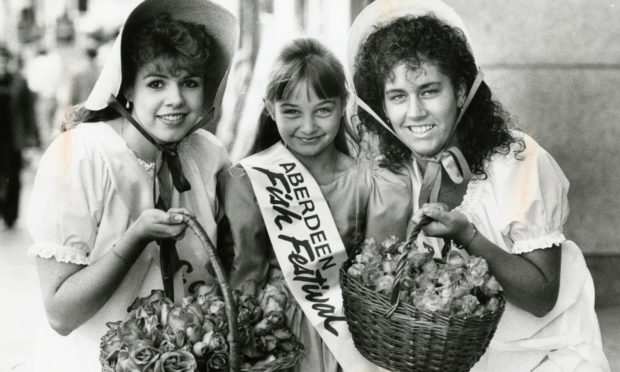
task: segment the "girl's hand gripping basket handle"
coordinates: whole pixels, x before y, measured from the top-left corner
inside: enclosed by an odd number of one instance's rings
[[[231,288],[227,282],[223,271],[221,262],[216,253],[216,249],[202,226],[193,215],[184,214],[188,220],[188,225],[195,233],[205,249],[215,273],[224,298],[229,330],[227,338],[230,347],[229,356],[229,364],[231,372],[238,372],[240,367],[240,354],[239,347],[237,342],[238,338],[237,333],[237,316]]]

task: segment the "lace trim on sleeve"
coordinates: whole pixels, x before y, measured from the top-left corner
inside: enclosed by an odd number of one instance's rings
[[[87,257],[81,249],[52,243],[34,243],[28,250],[28,255],[41,257],[47,259],[54,257],[56,261],[64,263],[71,263],[81,265],[90,265],[91,261],[89,257]]]
[[[528,253],[533,251],[537,249],[542,249],[551,247],[553,245],[557,245],[562,243],[566,239],[563,233],[559,232],[554,232],[556,233],[551,233],[545,236],[534,238],[521,240],[514,242],[511,252],[515,254]]]

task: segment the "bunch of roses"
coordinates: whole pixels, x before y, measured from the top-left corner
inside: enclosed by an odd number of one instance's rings
[[[352,277],[371,289],[390,297],[393,291],[397,268],[401,259],[405,256],[399,288],[401,301],[428,310],[461,317],[480,316],[498,310],[500,303],[498,296],[502,289],[494,276],[489,273],[486,260],[476,256],[465,256],[456,250],[451,250],[445,261],[433,259],[433,254],[426,250],[420,250],[415,245],[409,249],[395,237],[390,237],[378,245],[373,239],[367,239],[361,246],[361,252],[357,254],[347,272]]]
[[[227,369],[229,360],[227,339],[228,323],[224,302],[216,284],[202,284],[195,290],[193,296],[187,296],[179,304],[175,304],[160,290],[153,290],[150,296],[136,299],[128,309],[129,313],[127,320],[107,323],[109,329],[100,341],[101,361],[105,371],[126,372],[169,372],[218,371]],[[254,283],[247,283],[241,290],[234,293],[238,309],[239,329],[241,336],[241,344],[253,353],[249,356],[243,353],[247,360],[260,363],[274,355],[281,355],[282,341],[274,347],[267,340],[263,340],[265,333],[254,331],[255,326],[266,322],[275,329],[276,322],[280,328],[286,329],[283,308],[275,309],[273,305],[274,298],[280,299],[287,296],[280,292],[270,294],[271,288],[258,292]],[[290,331],[290,343],[296,343]],[[248,325],[254,328],[247,330]],[[249,349],[248,344],[254,345]],[[261,302],[265,302],[264,308]]]
[[[250,370],[254,368],[263,367],[279,358],[285,357],[294,351],[302,350],[303,346],[287,325],[285,313],[290,303],[288,292],[282,285],[282,281],[276,281],[267,284],[261,291],[257,291],[256,284],[252,281],[248,281],[233,293],[236,300],[238,312],[238,324],[240,337],[241,351],[245,361],[242,366],[242,370]]]

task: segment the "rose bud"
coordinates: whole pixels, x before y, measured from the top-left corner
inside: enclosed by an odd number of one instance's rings
[[[246,280],[239,288],[239,292],[240,291],[242,295],[253,297],[255,297],[257,293],[257,284],[255,280],[249,279],[250,280]]]
[[[501,286],[494,276],[490,275],[487,279],[484,284],[481,288],[482,291],[486,296],[491,297],[502,291],[502,287]]]
[[[217,294],[217,284],[202,284],[196,288],[194,296],[199,304],[202,305],[206,302],[207,302],[210,297],[213,297],[213,295]]]
[[[439,274],[437,263],[433,260],[429,260],[422,265],[422,272],[429,276],[428,277],[433,279],[437,279]]]
[[[215,301],[210,305],[209,310],[209,314],[220,315],[225,315],[225,304],[223,301],[219,300]]]
[[[193,319],[193,323],[199,324],[203,324],[202,323],[204,319],[204,315],[200,306],[198,303],[194,302],[186,307],[186,311],[191,315]]]
[[[389,296],[392,292],[393,287],[394,283],[394,276],[389,274],[386,274],[378,279],[377,284],[377,291],[387,296]]]
[[[391,236],[387,238],[381,243],[384,252],[392,253],[397,252],[399,239],[395,236]]]
[[[490,298],[486,305],[486,307],[489,311],[494,312],[500,307],[500,303],[498,298],[494,297],[492,298]]]
[[[197,342],[197,341],[201,340],[205,333],[202,327],[203,326],[195,325],[197,324],[192,324],[187,327],[186,332],[187,338],[193,343]]]
[[[184,330],[176,330],[174,334],[175,335],[174,339],[177,346],[178,347],[182,347],[185,343],[186,335]]]
[[[205,318],[202,324],[202,328],[205,334],[206,333],[207,333],[214,330],[215,329],[215,325],[214,324],[211,320]]]
[[[167,352],[176,350],[177,348],[173,340],[167,339],[164,338],[160,343],[158,347],[162,352]]]
[[[281,341],[278,346],[281,349],[287,352],[292,352],[294,349],[295,351],[295,345],[293,341],[287,340],[285,341]]]
[[[218,332],[211,331],[205,334],[202,340],[207,346],[207,351],[213,351],[224,350],[227,349],[226,340],[222,334]]]
[[[240,325],[247,323],[249,323],[252,314],[250,310],[246,308],[242,308],[238,310],[237,321],[237,323]]]
[[[284,312],[282,311],[273,311],[267,314],[266,312],[265,316],[268,322],[273,325],[275,326],[279,326],[283,324],[285,320]]]
[[[180,330],[184,332],[188,324],[190,323],[191,319],[190,315],[183,309],[179,306],[175,306],[175,307],[171,309],[168,315],[167,320],[167,325],[171,328],[173,332]]]
[[[266,305],[264,308],[264,312],[266,315],[272,312],[283,312],[284,310],[283,306],[275,299],[273,298],[269,298],[266,303]]]
[[[271,335],[261,336],[261,341],[263,348],[267,351],[271,351],[275,349],[278,343],[277,339],[273,336]]]
[[[196,300],[191,296],[186,296],[181,299],[181,307],[186,308]]]
[[[269,332],[273,329],[273,325],[269,322],[267,318],[263,318],[261,321],[254,326],[254,332],[256,335],[260,335],[265,334]]]
[[[359,263],[355,263],[350,266],[347,270],[348,275],[352,277],[352,278],[359,279],[361,278],[362,271],[364,267],[364,264]]]
[[[269,299],[275,300],[282,308],[286,307],[287,302],[288,303],[288,296],[275,286],[271,284],[266,284],[265,288],[262,295],[261,303],[261,307],[265,309]]]
[[[286,340],[291,339],[293,335],[292,334],[289,329],[285,328],[281,328],[273,331],[273,336],[277,338],[279,340]]]

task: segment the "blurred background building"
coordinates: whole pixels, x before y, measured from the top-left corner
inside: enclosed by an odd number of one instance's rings
[[[556,159],[572,184],[569,198],[571,213],[566,228],[568,238],[577,242],[584,252],[595,281],[602,329],[612,365],[620,372],[620,315],[620,245],[616,242],[620,218],[620,114],[620,0],[615,0],[445,0],[462,17],[473,40],[473,46],[487,82],[513,117],[517,125],[538,140]],[[20,53],[21,65],[31,88],[39,97],[37,111],[43,148],[61,120],[66,108],[83,100],[122,22],[139,0],[0,0],[0,40]],[[318,37],[344,61],[347,33],[352,19],[370,0],[215,0],[237,15],[241,24],[241,36],[224,101],[224,111],[217,127],[209,128],[226,144],[234,161],[243,157],[250,146],[262,101],[266,75],[280,46],[293,37],[302,35]],[[0,240],[19,246],[7,262],[17,261],[22,271],[8,272],[8,278],[34,272],[32,262],[23,257],[29,238],[21,221],[21,238],[0,231]],[[0,285],[5,286],[4,277],[0,273]],[[25,184],[33,177],[25,174]],[[35,155],[30,174],[36,165]]]

